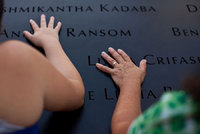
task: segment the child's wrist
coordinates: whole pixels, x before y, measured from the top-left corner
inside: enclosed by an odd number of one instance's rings
[[[61,45],[59,41],[57,40],[52,40],[47,42],[41,43],[41,47],[45,50],[45,49],[54,48],[59,46],[60,48]]]

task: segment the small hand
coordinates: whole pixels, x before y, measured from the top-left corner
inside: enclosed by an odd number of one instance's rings
[[[58,22],[57,26],[54,29],[54,22],[55,18],[52,16],[50,19],[48,26],[47,26],[46,22],[46,18],[45,15],[42,14],[41,17],[40,28],[35,21],[31,19],[30,22],[31,25],[34,31],[34,34],[29,33],[31,32],[25,31],[24,32],[25,37],[29,40],[34,44],[39,47],[45,48],[44,47],[46,46],[44,45],[49,45],[54,43],[55,44],[54,42],[59,42],[59,39],[58,34],[61,28],[61,22]]]
[[[112,48],[107,49],[112,56],[111,58],[108,54],[107,54],[104,52],[103,51],[101,55],[112,67],[113,65],[113,69],[98,63],[96,65],[97,68],[102,71],[111,75],[112,78],[116,84],[120,88],[121,88],[125,85],[130,84],[134,84],[132,83],[136,82],[140,84],[144,81],[144,79],[146,72],[146,60],[142,60],[140,63],[140,66],[138,67],[132,62],[130,58],[123,50],[119,49],[116,51]]]

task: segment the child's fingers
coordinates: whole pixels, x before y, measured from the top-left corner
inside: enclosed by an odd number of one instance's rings
[[[61,22],[58,22],[56,28],[55,26],[55,30],[57,30],[59,32],[61,28],[62,24]]]
[[[111,74],[112,73],[112,69],[108,67],[98,63],[97,62],[96,66],[98,69],[106,73]]]
[[[51,15],[50,20],[48,26],[48,28],[53,28],[54,26],[54,22],[55,18],[52,16]]]
[[[26,31],[23,32],[25,36],[28,40],[32,41],[33,37],[33,36],[30,32]]]
[[[34,31],[35,32],[38,28],[39,30],[39,27],[35,21],[31,19],[30,18],[30,23]]]
[[[46,26],[46,17],[43,13],[41,16],[41,19],[40,24],[41,28],[45,28]]]

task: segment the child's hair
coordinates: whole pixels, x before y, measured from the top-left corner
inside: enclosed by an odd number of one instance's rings
[[[0,28],[1,26],[2,16],[3,12],[4,0],[0,0]]]

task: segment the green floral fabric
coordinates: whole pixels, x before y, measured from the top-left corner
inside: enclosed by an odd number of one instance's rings
[[[197,104],[189,95],[182,91],[178,91],[174,92],[169,92],[164,94],[161,98],[161,100],[152,106],[140,116],[133,122],[129,129],[128,134],[200,134],[200,119],[198,118],[197,117],[199,109]]]

